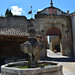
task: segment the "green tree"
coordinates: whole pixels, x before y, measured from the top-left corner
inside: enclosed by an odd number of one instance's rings
[[[3,15],[0,16],[1,17],[3,17]]]
[[[13,16],[12,12],[10,11],[12,10],[7,9],[5,13],[5,16],[8,17],[9,16]]]
[[[9,14],[9,9],[7,9],[5,13],[6,18]]]
[[[9,16],[13,16],[12,11],[11,13],[11,9],[9,12]]]

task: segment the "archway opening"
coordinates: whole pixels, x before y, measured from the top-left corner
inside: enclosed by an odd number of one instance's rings
[[[48,39],[48,47],[51,49],[49,50],[55,51],[53,50],[57,50],[57,52],[61,52],[60,43],[60,41],[61,33],[59,29],[54,27],[52,27],[48,29],[46,34]]]

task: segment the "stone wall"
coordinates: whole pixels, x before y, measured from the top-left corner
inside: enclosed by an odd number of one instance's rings
[[[10,17],[0,17],[0,29],[7,28],[19,28],[25,30],[27,30],[27,24],[28,26],[27,18],[23,16],[12,16]]]
[[[73,38],[73,54],[75,58],[75,12],[71,14],[70,15],[72,22],[72,26]]]
[[[53,15],[55,16],[51,15],[53,16],[49,15],[41,15],[37,14],[36,16],[35,23],[39,23],[35,25],[37,27],[35,27],[39,32],[40,35],[45,38],[46,41],[46,38],[44,37],[48,36],[46,34],[48,29],[52,27],[58,28],[60,30],[61,34],[60,39],[60,43],[61,51],[63,55],[71,56],[73,52],[72,45],[72,27],[71,20],[69,16],[63,16],[65,15],[61,16],[57,16]],[[47,44],[47,41],[44,42]],[[43,29],[43,33],[42,31]]]

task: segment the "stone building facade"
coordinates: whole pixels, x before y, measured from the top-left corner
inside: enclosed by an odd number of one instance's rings
[[[57,51],[59,51],[63,54],[61,55],[65,55],[69,56],[73,55],[73,39],[72,35],[73,37],[72,24],[72,20],[70,16],[69,12],[66,13],[59,9],[55,7],[51,6],[52,7],[48,7],[43,10],[39,12],[37,12],[37,15],[36,13],[35,18],[32,22],[36,24],[34,25],[37,31],[39,31],[38,34],[40,34],[43,38],[44,36],[45,43],[48,44],[47,41],[47,36],[50,36],[50,49],[53,50],[57,49]]]
[[[38,41],[39,41],[45,44],[47,49],[48,45],[47,35],[48,36],[50,36],[49,40],[50,44],[49,46],[52,51],[56,49],[57,51],[62,53],[62,55],[71,56],[75,56],[75,32],[74,34],[75,30],[75,13],[69,14],[69,11],[67,11],[67,13],[64,12],[58,8],[54,7],[52,2],[51,5],[51,6],[44,9],[44,10],[37,12],[36,16],[35,14],[35,19],[28,19],[24,16],[18,16],[4,17],[0,17],[0,30],[7,28],[12,30],[11,32],[13,31],[12,28],[16,29],[16,28],[20,29],[25,30],[25,35],[22,35],[23,36],[27,36],[28,38],[28,31],[30,28],[34,28],[37,32],[37,37]],[[18,39],[19,40],[14,40],[12,37],[10,38],[11,40],[11,42],[13,45],[12,41],[14,42],[16,41],[13,46],[11,45],[10,49],[7,49],[10,47],[6,46],[9,47],[7,48],[4,49],[3,47],[5,46],[3,45],[2,44],[3,41],[4,44],[5,42],[4,40],[2,41],[2,38],[3,37],[0,37],[0,39],[1,43],[0,42],[1,47],[0,49],[1,49],[3,50],[0,51],[5,52],[5,49],[7,50],[5,54],[1,53],[2,54],[4,55],[2,56],[7,55],[4,57],[10,56],[11,54],[15,56],[16,56],[15,52],[15,50],[17,54],[19,47],[21,43],[25,42],[27,38],[26,38],[23,40],[21,40],[17,38],[20,38],[15,36],[17,36],[18,36],[18,34],[17,32],[15,35],[14,33],[12,34],[7,35],[7,37],[3,38],[5,39],[8,38],[9,40],[8,36],[11,36],[17,37],[15,38]],[[46,49],[42,49],[44,50],[41,50],[40,55],[42,57],[46,56]],[[0,33],[1,36],[6,35],[5,34],[1,33]],[[6,44],[9,45],[10,43]],[[6,43],[7,42],[9,41],[6,41]],[[13,52],[12,50],[13,47]],[[20,36],[21,34],[19,35]],[[15,46],[17,47],[14,47]]]

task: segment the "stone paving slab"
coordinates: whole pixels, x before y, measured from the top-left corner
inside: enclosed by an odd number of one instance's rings
[[[66,75],[67,72],[68,74],[69,75],[75,75],[75,62],[66,62],[68,63],[64,62],[60,64],[64,65],[63,66],[63,69],[64,75]]]
[[[69,58],[65,56],[62,56],[61,53],[55,53],[49,50],[47,50],[47,56],[51,58],[50,59],[54,61],[55,62],[57,62],[63,65],[63,71],[64,75],[75,75],[75,59]]]
[[[71,72],[67,71],[68,70],[63,70],[63,74],[66,75],[71,75]]]

